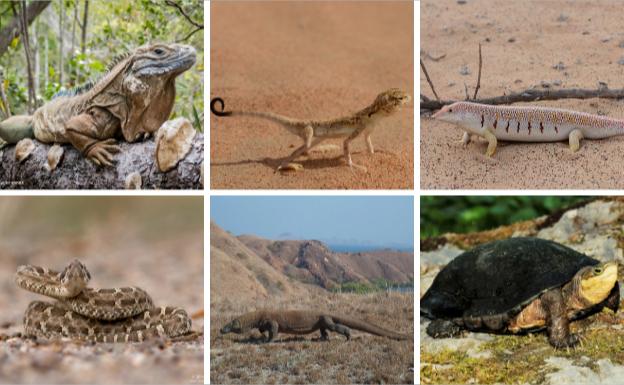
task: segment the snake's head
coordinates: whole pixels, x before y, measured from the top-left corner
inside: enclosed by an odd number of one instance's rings
[[[85,265],[80,262],[79,260],[75,259],[66,267],[63,270],[59,275],[60,282],[66,288],[69,293],[79,294],[87,285],[91,278],[91,276]]]

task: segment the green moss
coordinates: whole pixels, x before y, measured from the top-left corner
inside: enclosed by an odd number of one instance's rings
[[[615,364],[624,365],[624,329],[602,328],[582,331],[582,343],[574,349],[554,349],[549,344],[544,333],[522,336],[498,336],[492,340],[481,345],[479,350],[491,354],[489,358],[475,358],[468,356],[466,352],[446,350],[433,354],[421,350],[421,371],[421,383],[465,383],[469,382],[486,383],[536,383],[543,382],[547,374],[555,370],[544,362],[551,357],[560,357],[568,359],[578,366],[587,366],[595,370],[595,362],[601,359],[608,359]]]

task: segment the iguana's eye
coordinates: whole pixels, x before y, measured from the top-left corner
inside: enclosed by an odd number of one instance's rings
[[[160,55],[164,53],[164,52],[165,51],[160,48],[156,48],[155,50],[154,48],[154,53],[157,53],[155,54]]]

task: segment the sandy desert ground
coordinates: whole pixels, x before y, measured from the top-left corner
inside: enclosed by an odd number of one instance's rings
[[[371,103],[379,92],[396,87],[413,94],[413,2],[211,2],[211,97],[223,97],[227,109],[244,109],[270,111],[301,119],[330,119],[356,112]],[[326,142],[339,145],[299,159],[305,170],[295,172],[273,173],[281,160],[302,144],[300,139],[274,123],[256,119],[210,117],[211,137],[211,189],[413,189],[413,101],[403,111],[390,118],[372,134],[377,153],[369,155],[362,139],[356,139],[352,144],[353,161],[368,168],[368,173],[350,169],[343,161],[341,141],[333,140]]]
[[[203,383],[203,302],[203,197],[0,197],[0,317],[0,383]],[[156,305],[171,305],[181,307],[194,316],[192,329],[200,335],[183,342],[153,341],[140,344],[95,344],[22,338],[22,317],[28,304],[33,300],[54,301],[49,298],[19,289],[12,279],[18,265],[33,264],[60,270],[73,258],[79,258],[88,268],[92,276],[90,286],[100,288],[138,285],[150,294]]]
[[[465,96],[464,82],[472,98],[477,79],[478,67],[478,44],[482,43],[483,65],[479,97],[493,97],[534,87],[541,89],[587,88],[596,89],[601,81],[613,89],[624,87],[624,32],[621,27],[624,11],[621,1],[532,1],[478,0],[460,1],[452,0],[432,1],[421,1],[421,56],[441,99],[463,100]],[[460,143],[462,132],[458,127],[421,115],[420,147],[421,151],[421,187],[425,189],[481,189],[486,188],[509,189],[573,189],[622,188],[623,137],[582,142],[580,151],[571,154],[567,143],[520,143],[500,144],[494,157],[490,160],[484,156],[487,143],[481,138],[464,148]],[[623,101],[602,99],[569,99],[530,103],[517,103],[564,108],[624,119]],[[423,94],[434,97],[421,70],[420,88]]]

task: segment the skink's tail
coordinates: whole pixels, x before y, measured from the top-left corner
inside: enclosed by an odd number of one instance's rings
[[[25,138],[34,138],[33,120],[32,116],[22,115],[17,115],[0,122],[0,139],[8,143],[13,144]]]
[[[224,100],[218,97],[216,97],[211,100],[210,107],[212,113],[216,115],[222,117],[229,116],[233,113],[230,111],[224,111]],[[221,106],[221,111],[216,110],[215,106],[218,102]]]

